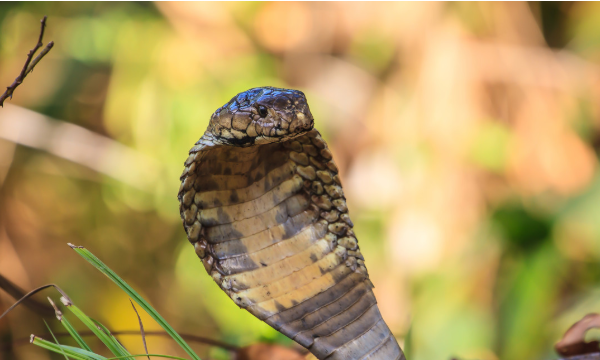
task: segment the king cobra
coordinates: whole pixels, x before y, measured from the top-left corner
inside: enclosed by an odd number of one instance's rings
[[[316,129],[305,95],[300,91],[269,87],[261,87],[242,92],[214,112],[205,133],[191,149],[185,164],[178,195],[181,216],[188,238],[208,273],[225,293],[239,306],[306,348],[318,359],[339,360],[405,360],[404,354],[381,315],[349,215],[337,167],[326,143]]]

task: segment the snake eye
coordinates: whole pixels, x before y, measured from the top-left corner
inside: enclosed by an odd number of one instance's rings
[[[259,115],[263,118],[267,116],[268,114],[267,108],[261,105],[261,106],[258,107],[258,111]]]

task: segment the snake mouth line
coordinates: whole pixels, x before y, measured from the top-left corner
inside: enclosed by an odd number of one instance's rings
[[[286,135],[279,137],[273,137],[261,135],[254,137],[249,136],[245,136],[241,138],[226,138],[221,136],[216,138],[224,145],[227,145],[241,147],[247,147],[257,145],[261,145],[279,142],[286,142],[305,135],[313,129],[314,122],[311,122],[310,126],[306,128],[306,130],[294,134]]]

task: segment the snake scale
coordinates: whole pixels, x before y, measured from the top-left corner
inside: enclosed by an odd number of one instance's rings
[[[301,91],[267,87],[249,89],[237,95],[213,114],[206,132],[189,152],[179,190],[180,212],[188,238],[208,273],[236,304],[306,348],[319,359],[405,360],[404,354],[380,314],[365,264],[354,233],[336,164],[326,143],[316,129],[305,95]]]

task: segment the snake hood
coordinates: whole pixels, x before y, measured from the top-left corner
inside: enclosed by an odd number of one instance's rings
[[[313,124],[313,119],[304,94],[300,91],[265,87],[252,89],[239,94],[213,114],[207,130],[189,152],[179,189],[180,213],[188,237],[207,272],[233,302],[306,348],[319,360],[405,360],[403,353],[380,313],[349,213],[338,169],[327,144]]]
[[[305,95],[300,91],[269,87],[258,87],[239,93],[227,103],[215,111],[211,118],[208,130],[218,142],[223,144],[246,147],[256,144],[264,144],[285,141],[303,134],[312,129],[314,124],[313,117],[310,111]]]

